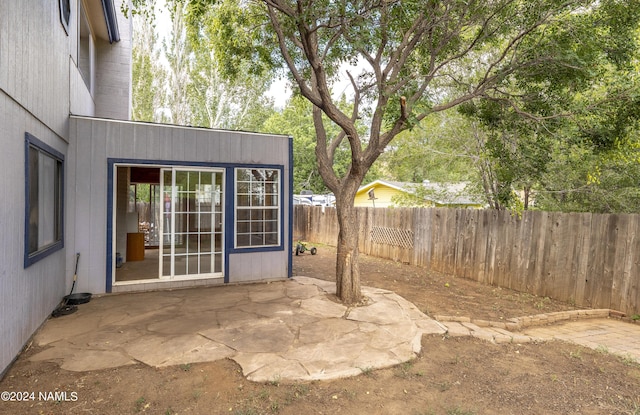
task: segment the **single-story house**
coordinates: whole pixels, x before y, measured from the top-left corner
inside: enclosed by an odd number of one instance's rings
[[[30,338],[71,290],[78,255],[76,291],[95,294],[279,279],[291,277],[292,137],[130,121],[132,24],[121,12],[122,0],[53,0],[36,2],[10,1],[0,2],[0,163],[6,172],[0,180],[4,198],[0,205],[0,378]]]
[[[466,191],[468,183],[464,182],[443,184],[426,181],[422,183],[401,182],[382,180],[376,180],[359,188],[354,201],[354,205],[360,207],[395,207],[400,206],[398,200],[403,199],[402,207],[409,205],[427,207],[483,208],[486,204]]]

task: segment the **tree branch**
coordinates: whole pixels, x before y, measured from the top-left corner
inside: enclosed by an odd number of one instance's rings
[[[302,93],[308,99],[315,105],[319,105],[321,102],[321,97],[318,95],[307,85],[306,80],[296,67],[294,59],[289,53],[286,43],[286,37],[274,9],[281,10],[280,8],[276,6],[274,1],[265,0],[265,4],[267,4],[268,15],[278,39],[280,51],[290,71]]]
[[[322,111],[317,106],[313,106],[312,114],[314,125],[316,132],[316,141],[315,152],[318,165],[318,171],[327,186],[334,194],[338,194],[340,187],[340,182],[333,169],[333,152],[329,153],[327,149],[327,137],[322,118]]]

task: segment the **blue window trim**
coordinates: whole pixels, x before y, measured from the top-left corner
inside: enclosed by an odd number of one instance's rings
[[[233,167],[232,171],[231,196],[230,200],[231,204],[230,213],[231,221],[230,225],[233,230],[233,237],[231,241],[230,252],[233,253],[259,252],[280,251],[284,249],[285,236],[284,231],[284,190],[284,166],[280,165],[248,165],[238,164]],[[236,224],[235,220],[236,208],[235,200],[236,192],[236,178],[235,169],[263,169],[278,170],[280,177],[279,183],[280,201],[280,214],[279,216],[280,228],[279,232],[280,238],[278,245],[243,247],[235,247],[235,236]]]
[[[107,199],[106,266],[106,279],[105,292],[112,293],[113,255],[113,213],[114,169],[115,165],[155,166],[160,168],[177,166],[192,167],[220,168],[225,170],[225,208],[224,212],[225,222],[224,249],[224,283],[230,283],[229,255],[233,254],[254,252],[283,251],[286,243],[291,244],[292,231],[291,227],[293,211],[291,197],[289,197],[289,220],[290,226],[288,234],[285,238],[284,229],[284,218],[285,212],[284,205],[285,195],[283,191],[284,185],[283,177],[284,165],[263,164],[221,163],[193,162],[170,160],[150,160],[115,158],[107,158]],[[235,232],[235,168],[250,168],[273,169],[279,170],[281,175],[280,192],[280,203],[282,207],[280,211],[280,229],[281,237],[279,246],[238,248],[234,248]],[[293,189],[292,144],[291,139],[289,153],[290,153],[289,182],[290,193]],[[291,276],[292,257],[289,249],[289,276]]]
[[[24,232],[24,268],[28,267],[50,255],[64,248],[64,229],[65,225],[64,221],[65,211],[64,204],[65,196],[64,192],[65,184],[65,158],[63,154],[38,139],[30,133],[25,132],[25,191]],[[30,184],[29,151],[29,147],[33,147],[55,159],[61,161],[61,201],[60,199],[61,207],[61,219],[60,240],[30,255],[28,252],[29,248],[29,225],[30,199],[29,182]]]

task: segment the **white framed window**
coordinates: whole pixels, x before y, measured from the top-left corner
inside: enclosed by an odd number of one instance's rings
[[[63,247],[63,194],[64,172],[64,156],[40,141],[30,134],[26,132],[25,137],[25,240],[25,257],[24,262],[25,268]]]
[[[235,168],[235,248],[269,247],[281,245],[280,224],[281,174],[279,169],[257,168]]]

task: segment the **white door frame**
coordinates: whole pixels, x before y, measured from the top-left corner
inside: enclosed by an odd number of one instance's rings
[[[114,184],[112,190],[112,212],[111,249],[113,253],[111,260],[111,287],[134,284],[144,284],[174,281],[219,278],[224,278],[225,260],[225,200],[226,192],[225,183],[226,169],[222,167],[212,167],[180,165],[148,164],[128,163],[113,163],[112,180]],[[219,208],[216,208],[214,217],[220,221],[212,224],[214,231],[212,242],[217,258],[213,272],[202,274],[195,274],[175,276],[168,278],[162,278],[162,250],[164,221],[163,174],[166,170],[210,172],[220,176],[216,182],[219,186]],[[117,225],[118,176],[118,167],[135,167],[156,168],[160,169],[161,220],[159,224],[160,242],[158,260],[158,278],[126,281],[116,281],[116,264],[117,236],[119,231]],[[176,190],[172,182],[172,196]],[[215,242],[215,236],[219,238]]]

